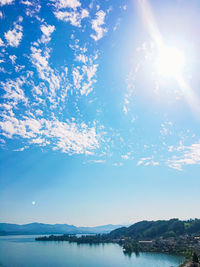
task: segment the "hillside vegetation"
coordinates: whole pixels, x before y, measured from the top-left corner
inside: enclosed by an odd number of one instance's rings
[[[162,236],[164,238],[174,237],[178,237],[182,235],[200,235],[200,219],[189,220],[185,221],[181,221],[178,219],[172,219],[170,220],[146,221],[142,221],[134,224],[128,227],[122,227],[114,230],[109,233],[111,234],[109,234],[111,238],[117,238],[130,237],[136,239],[144,240],[145,239],[153,239],[158,238]]]

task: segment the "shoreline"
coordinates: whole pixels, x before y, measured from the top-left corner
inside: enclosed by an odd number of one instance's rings
[[[112,238],[108,235],[84,235],[80,237],[75,236],[71,235],[63,235],[57,236],[52,235],[48,236],[44,236],[35,238],[36,241],[58,241],[60,242],[67,241],[71,243],[84,244],[96,244],[115,243],[121,246],[124,253],[127,254],[144,252],[148,252],[161,253],[175,255],[183,257],[184,262],[177,267],[200,267],[200,264],[196,264],[196,265],[192,263],[192,259],[193,255],[196,250],[195,244],[192,237],[171,239],[173,238],[165,239],[161,239],[163,238],[152,240],[135,240],[131,238],[119,238],[121,239]],[[199,255],[199,249],[198,252]]]

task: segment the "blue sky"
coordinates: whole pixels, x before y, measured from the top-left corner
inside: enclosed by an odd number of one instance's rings
[[[200,68],[199,37],[200,22],[199,17],[200,2],[193,0],[143,1],[118,0],[96,1],[64,0],[34,1],[0,0],[0,107],[1,111],[0,132],[1,165],[0,170],[0,222],[26,223],[35,221],[49,223],[66,223],[78,225],[91,225],[128,223],[146,219],[191,218],[200,216],[194,208],[199,202],[200,140],[199,66]]]

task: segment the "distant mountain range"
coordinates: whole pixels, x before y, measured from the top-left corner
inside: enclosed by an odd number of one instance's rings
[[[0,223],[0,235],[19,235],[40,234],[87,234],[91,233],[98,234],[108,233],[120,227],[122,227],[122,225],[114,225],[110,224],[101,226],[93,227],[77,227],[73,225],[63,224],[52,224],[34,223],[26,224],[22,225],[6,223]]]

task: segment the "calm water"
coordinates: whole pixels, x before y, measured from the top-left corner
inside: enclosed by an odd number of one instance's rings
[[[121,247],[116,244],[94,245],[88,245],[84,244],[78,245],[76,243],[60,242],[43,242],[35,241],[33,236],[7,236],[5,237],[0,237],[0,266],[11,267],[37,267],[41,266],[50,267],[62,266],[73,267],[142,267],[177,267],[183,260],[182,258],[171,255],[148,253],[141,253],[137,257],[134,253],[130,256],[124,255]]]

